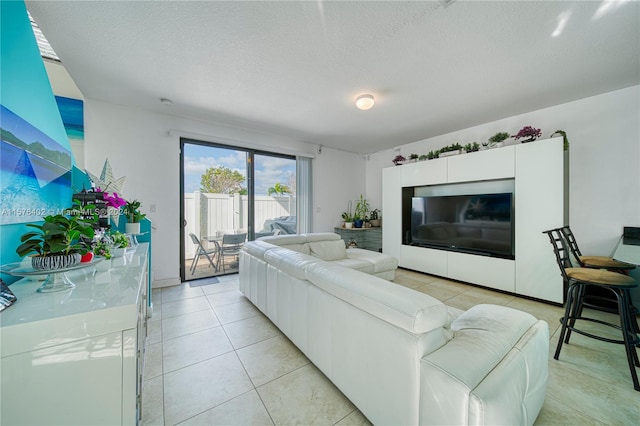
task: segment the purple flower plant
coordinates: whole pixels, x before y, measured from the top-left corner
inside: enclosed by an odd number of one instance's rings
[[[115,192],[111,195],[110,196],[108,192],[103,192],[103,198],[107,205],[107,206],[115,208],[119,208],[125,205],[126,204],[126,200],[122,198]],[[96,190],[100,192],[102,191],[98,188]]]
[[[392,161],[395,165],[399,165],[397,164],[403,162],[407,159],[405,157],[401,155],[397,155]]]
[[[530,126],[525,126],[515,135],[512,137],[516,140],[523,138],[528,138],[522,142],[527,142],[534,141],[542,135],[541,129],[537,129]]]

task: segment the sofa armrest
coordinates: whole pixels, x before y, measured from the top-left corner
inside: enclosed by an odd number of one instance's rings
[[[501,306],[491,305],[477,305],[461,315],[452,323],[451,328],[454,332],[454,338],[441,348],[424,357],[421,362],[421,391],[420,413],[428,418],[429,423],[452,422],[462,424],[533,424],[543,404],[548,374],[549,340],[548,324],[524,312]]]

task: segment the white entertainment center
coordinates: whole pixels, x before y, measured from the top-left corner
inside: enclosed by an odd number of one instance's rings
[[[547,236],[541,233],[545,230],[561,226],[566,223],[565,208],[565,158],[562,138],[548,139],[392,167],[383,170],[383,211],[385,215],[385,225],[383,229],[383,252],[398,258],[400,267],[471,283],[512,293],[558,303],[563,303],[563,283]],[[513,194],[515,215],[514,242],[514,260],[403,244],[403,227],[402,196],[403,188],[424,186],[493,181],[513,178],[515,188]]]

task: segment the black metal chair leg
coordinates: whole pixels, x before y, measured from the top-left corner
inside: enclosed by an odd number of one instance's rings
[[[554,359],[558,360],[565,337],[567,330],[569,320],[573,306],[574,295],[577,285],[575,284],[571,284],[567,292],[567,297],[565,309],[565,313],[561,321],[562,326],[561,331],[556,349],[554,356]]]
[[[618,307],[620,314],[622,331],[626,353],[635,391],[640,391],[640,385],[635,367],[637,364],[638,359],[635,347],[637,343],[637,336],[633,331],[633,327],[630,322],[630,318],[629,311],[630,301],[627,300],[625,292],[621,290],[620,294],[616,293],[618,301]]]
[[[565,338],[564,343],[568,344],[573,330],[575,326],[576,319],[581,315],[583,299],[585,291],[585,285],[580,283],[581,284],[574,284],[572,291],[573,292],[572,299],[572,303],[571,310],[568,321],[569,321]]]

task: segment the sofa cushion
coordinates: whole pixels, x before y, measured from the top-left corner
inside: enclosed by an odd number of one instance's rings
[[[326,261],[332,261],[342,259],[346,257],[346,249],[343,240],[339,239],[340,240],[324,241],[320,241],[312,242],[308,243],[312,255]]]
[[[303,244],[307,242],[307,237],[303,234],[290,234],[288,235],[281,235],[261,237],[259,240],[280,246],[284,245],[297,244]]]
[[[308,255],[312,254],[311,253],[310,248],[308,243],[304,243],[302,244],[289,244],[279,245],[280,247],[285,248],[301,253]]]
[[[363,261],[370,262],[373,266],[373,273],[375,274],[386,271],[395,271],[398,266],[398,260],[394,257],[385,254],[363,249],[354,248],[346,249],[346,254],[347,258],[355,260],[357,259]],[[363,270],[356,268],[354,269]]]
[[[264,261],[264,254],[269,250],[276,248],[278,246],[261,241],[256,241],[251,244],[243,244],[243,250],[256,257]]]
[[[332,261],[333,264],[336,264],[347,268],[352,269],[373,275],[375,272],[373,263],[365,259],[355,258],[351,258],[347,257],[347,258]]]
[[[440,327],[445,327],[449,325],[449,313],[447,307],[440,301],[423,293],[395,284],[373,276],[363,276],[361,272],[325,262],[305,265],[307,279],[324,291],[344,301],[389,323],[415,334],[425,333]]]
[[[267,262],[277,269],[299,279],[307,279],[306,275],[306,266],[317,263],[321,263],[321,260],[305,254],[292,251],[282,247],[278,247],[267,251],[264,257]]]
[[[342,239],[340,235],[339,234],[327,232],[328,233],[317,233],[303,234],[306,239],[307,242],[328,241],[340,240]]]

